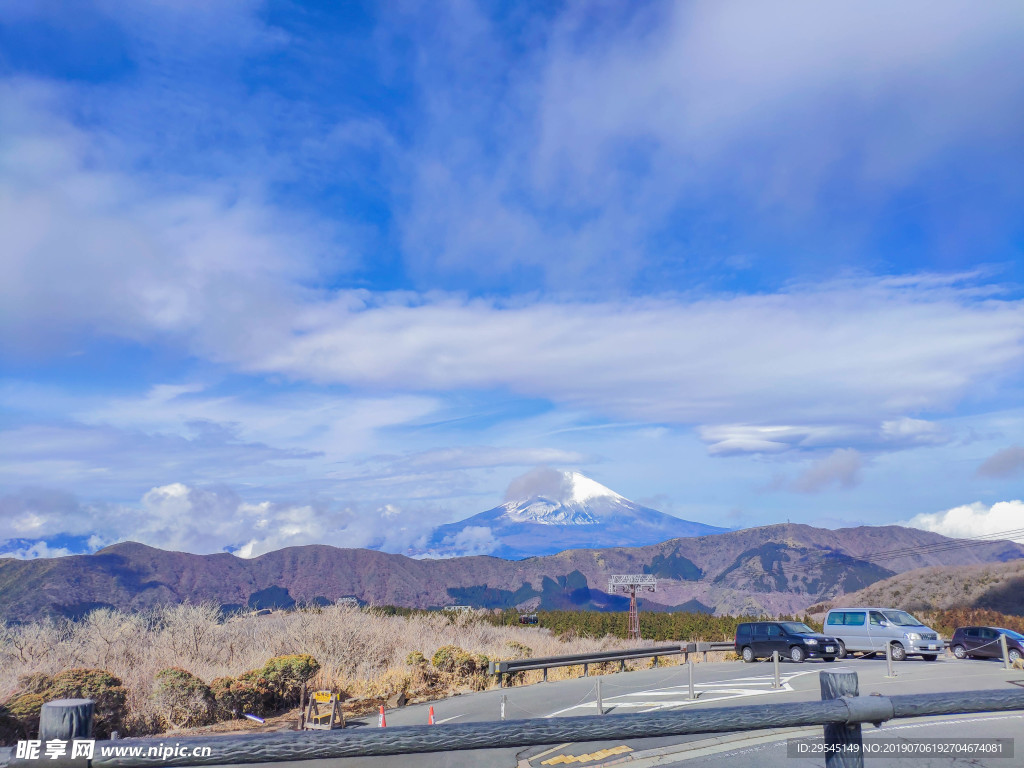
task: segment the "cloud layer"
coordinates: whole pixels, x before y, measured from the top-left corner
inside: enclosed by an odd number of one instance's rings
[[[732,514],[759,523],[790,514],[891,518],[906,474],[931,470],[913,510],[945,508],[949,498],[985,498],[980,484],[1020,476],[1018,393],[1024,355],[1024,302],[1020,297],[1024,143],[1024,18],[1017,2],[742,6],[726,3],[523,8],[512,14],[475,2],[433,6],[270,7],[258,0],[221,3],[100,1],[60,5],[10,3],[0,6],[0,232],[0,491],[14,548],[26,555],[62,551],[68,543],[31,544],[46,529],[86,538],[93,524],[131,538],[127,518],[154,544],[256,551],[306,541],[366,544],[408,541],[420,527],[491,506],[514,475],[538,464],[585,470],[598,463],[634,497],[657,497],[685,516]],[[822,513],[806,494],[824,492],[838,507]]]
[[[227,488],[194,488],[179,482],[149,489],[136,504],[82,504],[68,497],[59,505],[30,492],[0,498],[0,521],[7,532],[32,544],[6,544],[0,539],[0,556],[26,558],[71,554],[67,548],[52,547],[43,540],[63,535],[82,537],[97,532],[90,541],[90,550],[125,540],[138,541],[158,548],[206,554],[229,550],[241,557],[252,557],[284,547],[317,543],[345,547],[369,547],[401,552],[431,529],[430,517],[423,515],[423,508],[412,511],[389,505],[346,504],[321,500],[302,505],[245,501]]]
[[[988,505],[978,502],[972,504],[959,506],[939,513],[917,515],[903,524],[955,538],[972,538],[994,534],[1007,533],[1002,537],[1024,544],[1024,503],[1020,500],[1011,500]]]

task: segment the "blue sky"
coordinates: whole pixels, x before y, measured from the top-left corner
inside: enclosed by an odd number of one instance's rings
[[[323,3],[106,0],[0,2],[0,553],[24,557],[91,551],[125,538],[186,551],[255,553],[306,542],[402,550],[435,526],[497,505],[510,481],[539,465],[578,470],[637,501],[688,519],[734,527],[791,521],[831,527],[903,521],[959,536],[1020,528],[1024,471],[1024,215],[1024,7],[1018,2],[861,4],[619,3]]]

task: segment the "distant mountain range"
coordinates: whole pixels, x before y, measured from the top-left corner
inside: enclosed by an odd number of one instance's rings
[[[508,559],[515,559],[552,554],[570,549],[652,545],[674,538],[702,536],[723,533],[729,529],[684,520],[637,504],[580,473],[544,470],[544,475],[538,479],[542,492],[508,502],[464,520],[438,527],[425,546],[408,552],[412,556],[446,557],[487,554]]]
[[[847,607],[857,605],[889,605],[911,611],[958,608],[990,610],[1012,615],[1024,616],[1024,558],[1008,562],[962,565],[946,565],[917,569],[893,576],[852,593],[842,595],[826,605],[834,607]]]
[[[138,609],[165,603],[208,600],[231,608],[288,606],[296,602],[332,602],[350,596],[362,602],[426,608],[454,604],[493,608],[582,608],[598,610],[624,610],[625,598],[606,594],[608,576],[623,573],[650,573],[658,577],[658,591],[641,602],[645,610],[698,610],[730,613],[795,612],[900,573],[925,566],[1002,562],[1024,558],[1024,547],[1009,541],[959,543],[930,532],[894,526],[831,530],[784,524],[691,538],[679,538],[648,546],[573,550],[516,561],[484,556],[424,560],[363,549],[343,549],[319,545],[286,548],[247,560],[230,554],[200,555],[164,551],[135,543],[120,543],[90,555],[31,560],[0,558],[0,618],[17,621],[47,616],[78,616],[96,607]]]

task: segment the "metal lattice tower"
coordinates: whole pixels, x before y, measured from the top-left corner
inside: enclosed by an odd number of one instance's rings
[[[636,594],[638,590],[656,592],[656,580],[654,576],[649,574],[633,574],[631,575],[612,575],[609,580],[609,593],[620,591],[628,592],[630,596],[627,633],[627,639],[636,640],[641,640]]]

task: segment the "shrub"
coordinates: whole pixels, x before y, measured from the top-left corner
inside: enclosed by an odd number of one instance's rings
[[[22,733],[19,721],[13,717],[5,705],[0,705],[0,746],[8,746],[14,744],[17,740],[26,738],[26,735]]]
[[[421,651],[416,650],[409,653],[406,658],[406,665],[413,667],[425,667],[427,664],[427,660]]]
[[[272,692],[275,700],[270,703],[274,706],[286,706],[298,702],[302,685],[310,680],[320,669],[320,664],[312,656],[304,654],[278,656],[269,660],[262,669],[262,674]]]
[[[238,679],[224,676],[213,680],[210,685],[211,693],[214,698],[214,706],[215,716],[219,719],[241,718],[246,714],[263,714],[262,696],[251,683]]]
[[[53,683],[53,678],[43,673],[34,673],[18,677],[18,687],[24,693],[42,694],[50,688]]]
[[[127,713],[127,691],[123,686],[120,679],[103,670],[95,669],[74,669],[61,672],[54,677],[50,686],[45,692],[45,699],[50,700],[62,698],[86,698],[95,700],[94,736],[99,739],[109,738],[111,731],[121,729]]]
[[[465,651],[457,646],[451,645],[446,645],[439,648],[433,655],[431,659],[432,665],[439,671],[450,673],[454,673],[459,659],[461,656],[465,655]]]
[[[47,699],[38,693],[23,693],[12,698],[0,707],[0,737],[5,743],[33,737],[38,731],[41,708]]]
[[[275,695],[270,683],[265,676],[262,669],[250,670],[238,676],[231,687],[239,700],[249,704],[249,708],[244,708],[238,713],[243,715],[247,713],[261,715],[273,709],[275,701]]]
[[[436,651],[432,659],[433,666],[439,671],[449,675],[457,680],[473,683],[476,688],[486,687],[486,674],[490,658],[483,654],[472,654],[457,646],[447,645],[440,648]]]
[[[506,641],[506,646],[512,654],[512,658],[517,659],[524,659],[531,658],[533,654],[532,648],[522,643],[512,640]]]
[[[212,721],[215,707],[214,697],[209,686],[193,674],[181,668],[168,668],[156,673],[152,698],[164,718],[175,728],[184,728],[206,724]]]

